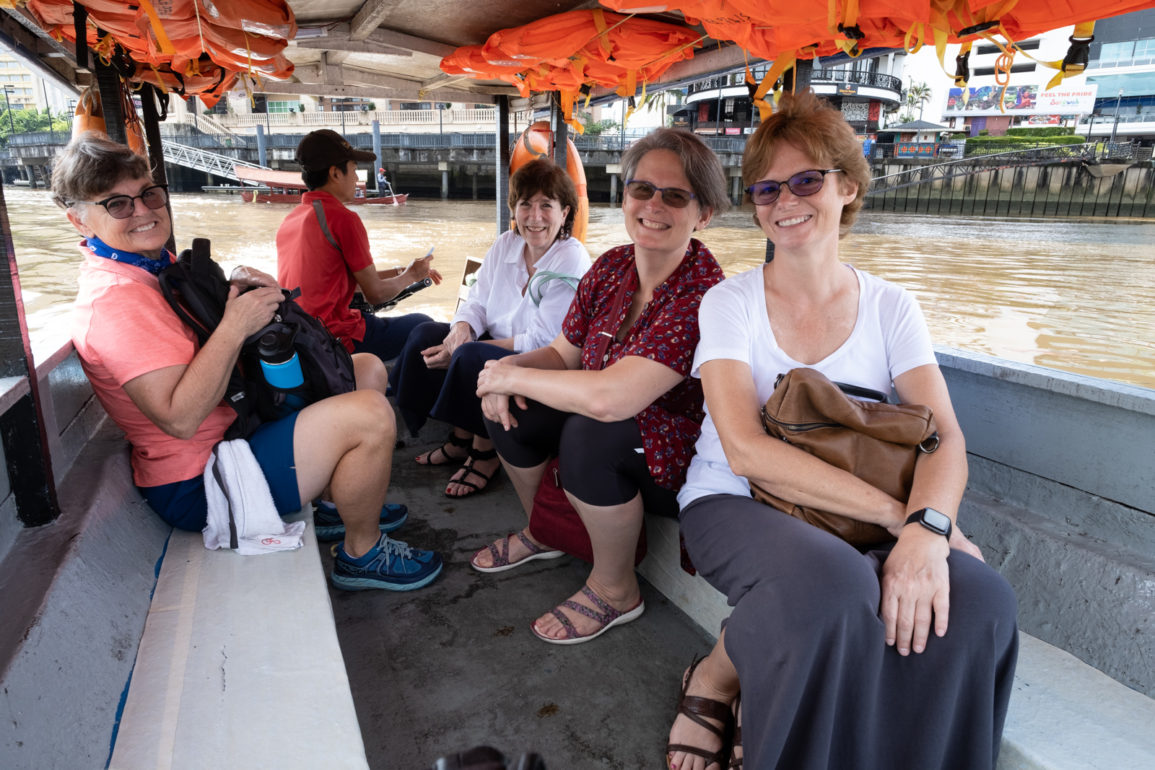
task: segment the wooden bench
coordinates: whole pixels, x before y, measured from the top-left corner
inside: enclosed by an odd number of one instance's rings
[[[328,591],[310,517],[302,549],[250,557],[205,549],[200,533],[173,532],[163,561],[138,653],[111,761],[111,768],[203,767],[355,768],[368,766],[341,650],[338,643]]]

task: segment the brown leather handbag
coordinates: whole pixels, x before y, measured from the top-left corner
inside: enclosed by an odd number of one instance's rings
[[[768,434],[802,449],[834,466],[847,471],[903,502],[908,501],[918,454],[936,451],[939,441],[932,411],[928,406],[886,403],[886,396],[878,391],[832,382],[815,369],[797,368],[779,376],[774,391],[762,410],[762,423]],[[751,481],[753,498],[829,532],[860,548],[894,540],[885,528],[826,511],[801,506],[776,497]],[[847,393],[875,400],[866,401],[850,397]]]

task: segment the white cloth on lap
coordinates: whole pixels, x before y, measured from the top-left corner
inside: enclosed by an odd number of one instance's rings
[[[209,457],[204,472],[205,491],[208,508],[207,525],[203,531],[205,547],[211,550],[231,548],[243,555],[260,554],[301,548],[305,521],[286,523],[278,515],[267,481],[247,441],[237,439],[218,443]]]

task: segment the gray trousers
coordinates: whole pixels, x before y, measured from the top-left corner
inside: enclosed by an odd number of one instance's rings
[[[904,657],[886,645],[880,613],[880,569],[890,546],[864,554],[834,536],[751,499],[729,495],[712,495],[692,502],[679,515],[687,550],[703,578],[726,595],[733,611],[725,626],[725,647],[739,674],[742,694],[742,729],[745,767],[753,770],[827,768],[910,770],[994,768],[1009,700],[1018,646],[1015,596],[1006,581],[990,567],[958,550],[950,552],[950,623],[945,637],[930,636],[925,652]]]

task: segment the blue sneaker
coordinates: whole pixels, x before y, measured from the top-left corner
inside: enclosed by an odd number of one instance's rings
[[[345,526],[333,504],[322,500],[314,500],[314,522],[316,535],[318,542],[326,542],[344,539],[346,532]],[[392,532],[399,528],[406,522],[408,514],[407,506],[401,504],[385,503],[380,513],[379,530],[383,533]]]
[[[338,546],[332,574],[332,583],[338,588],[351,591],[373,589],[405,591],[421,588],[432,582],[442,570],[443,564],[441,556],[435,552],[412,548],[407,544],[383,534],[377,544],[362,557],[355,559],[349,556],[342,545]]]

